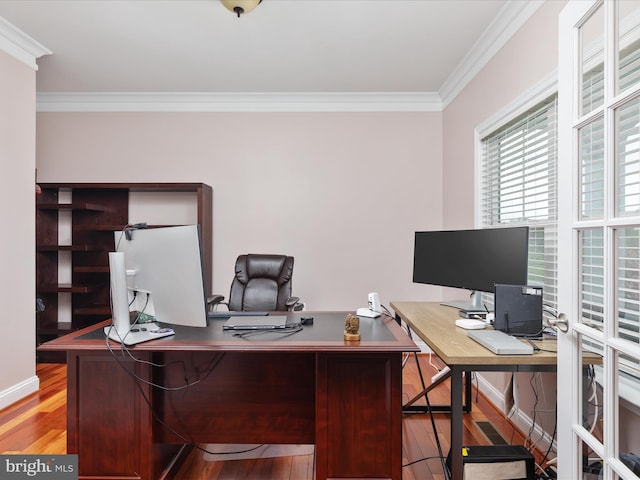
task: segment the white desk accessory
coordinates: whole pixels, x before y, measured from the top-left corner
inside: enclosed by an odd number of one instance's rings
[[[356,314],[358,316],[373,318],[378,318],[381,314],[381,306],[378,293],[373,292],[368,294],[368,307],[364,308],[358,308]]]
[[[478,319],[460,318],[455,321],[456,326],[465,329],[469,330],[482,329],[486,328],[491,323]]]

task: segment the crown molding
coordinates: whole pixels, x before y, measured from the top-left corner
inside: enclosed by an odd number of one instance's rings
[[[445,82],[439,91],[443,104],[444,109],[482,69],[538,9],[543,4],[544,0],[507,1],[496,18],[490,24],[478,40]]]
[[[0,17],[0,49],[20,61],[24,63],[35,70],[39,69],[35,60],[44,55],[52,54],[52,52],[35,40],[10,23],[2,17]]]
[[[442,103],[438,94],[417,92],[403,93],[143,93],[126,92],[122,93],[100,92],[102,93],[37,93],[37,112],[430,112],[442,110]]]

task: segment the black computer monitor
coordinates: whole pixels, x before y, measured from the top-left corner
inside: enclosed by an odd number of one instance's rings
[[[156,321],[164,324],[203,327],[207,326],[206,284],[203,269],[203,261],[200,231],[197,225],[142,229],[131,231],[130,239],[121,232],[115,232],[116,251],[124,253],[128,297],[132,311],[138,311],[154,317]]]
[[[526,285],[528,270],[528,227],[506,227],[485,229],[437,231],[425,231],[415,232],[413,279],[414,283],[420,283],[466,289],[472,291],[472,302],[447,302],[446,304],[468,312],[485,311],[478,292],[494,292],[495,284],[507,284]]]

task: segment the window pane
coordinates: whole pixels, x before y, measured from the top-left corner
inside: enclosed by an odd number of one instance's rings
[[[557,302],[557,229],[554,225],[545,227],[530,226],[529,237],[529,253],[528,280],[529,284],[539,285],[543,285],[543,303],[555,306]]]
[[[631,469],[635,468],[633,462],[637,459],[638,451],[638,426],[640,421],[637,408],[638,394],[638,360],[620,353],[618,357],[618,361],[622,370],[623,366],[636,372],[636,376],[632,377],[621,371],[616,377],[617,389],[617,400],[616,404],[619,421],[619,429],[617,442],[620,461]],[[633,478],[629,474],[622,478]]]
[[[578,405],[581,424],[589,433],[592,438],[591,443],[597,443],[602,447],[604,438],[605,422],[603,414],[605,398],[602,387],[606,387],[604,376],[606,357],[603,356],[604,346],[601,342],[585,335],[580,335],[581,355],[582,372],[580,379],[580,389],[582,402]],[[589,449],[588,458],[598,457],[596,453]],[[589,358],[596,366],[584,361],[585,358]],[[582,465],[596,465],[591,460]]]
[[[640,228],[636,227],[620,228],[616,231],[617,261],[617,273],[616,278],[617,284],[618,336],[634,343],[640,343],[639,325],[640,311],[640,260],[639,256],[640,248]]]
[[[636,98],[617,109],[615,113],[616,141],[616,183],[617,187],[616,196],[616,214],[620,216],[638,214],[640,210],[640,99]]]
[[[555,220],[557,211],[556,202],[556,97],[554,96],[483,140],[484,153],[483,174],[483,209],[486,225],[491,225],[538,220]]]
[[[618,93],[635,84],[640,81],[640,42],[636,31],[640,14],[640,2],[636,0],[627,0],[619,2],[618,43],[619,53],[618,51],[617,87],[616,92]]]
[[[604,98],[603,67],[604,56],[603,45],[604,13],[603,8],[599,7],[595,13],[587,20],[580,30],[582,49],[581,53],[583,78],[582,85],[582,92],[581,113],[584,115],[602,106]]]
[[[605,173],[603,132],[604,134],[604,123],[601,116],[579,130],[580,152],[580,213],[582,219],[587,219],[602,218],[604,213],[604,175]]]
[[[598,328],[602,328],[603,322],[604,300],[604,238],[602,229],[588,229],[580,232],[580,261],[581,305],[581,322]]]

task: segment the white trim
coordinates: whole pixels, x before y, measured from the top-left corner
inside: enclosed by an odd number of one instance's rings
[[[52,52],[35,40],[10,23],[2,17],[0,17],[0,49],[20,61],[24,63],[35,70],[39,69],[35,60],[43,55],[53,54]]]
[[[505,394],[497,389],[492,383],[479,373],[476,373],[476,376],[478,384],[477,387],[488,400],[499,410],[504,413],[508,413],[506,407]]]
[[[25,397],[39,390],[39,378],[35,375],[27,379],[0,392],[0,410]]]
[[[37,112],[44,112],[440,112],[443,108],[438,94],[418,92],[396,93],[375,92],[371,93],[210,93],[125,92],[121,93],[101,92],[97,93],[37,93]]]
[[[524,92],[511,102],[504,108],[493,115],[476,127],[478,133],[481,139],[496,130],[548,97],[557,92],[557,71],[553,71],[537,83]]]
[[[445,82],[439,91],[445,108],[485,66],[538,9],[545,2],[541,0],[527,0],[523,2],[513,1],[506,2],[500,12],[487,28],[478,40]]]

